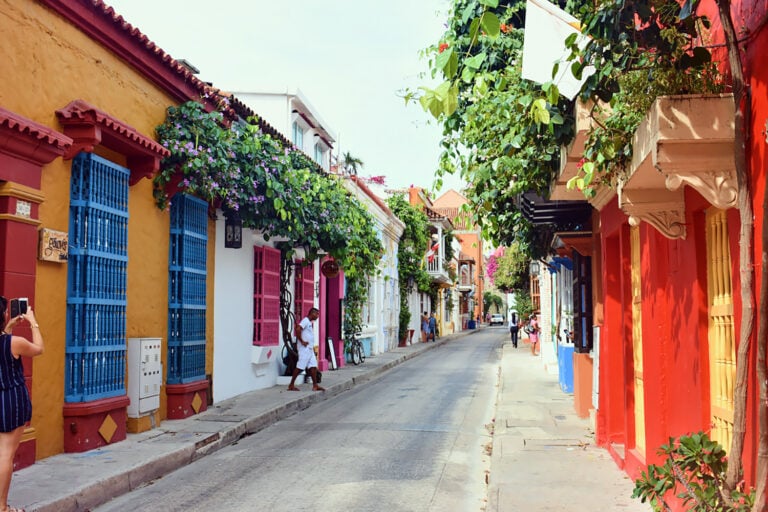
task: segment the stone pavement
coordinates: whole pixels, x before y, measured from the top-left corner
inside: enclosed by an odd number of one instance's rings
[[[145,483],[169,473],[238,440],[244,436],[257,432],[301,410],[340,394],[356,386],[376,378],[395,366],[424,352],[435,348],[453,339],[465,337],[480,330],[472,330],[439,337],[436,343],[417,343],[368,358],[359,366],[350,365],[338,370],[323,372],[322,385],[326,392],[311,392],[311,383],[300,384],[301,392],[288,392],[285,385],[249,392],[218,403],[202,413],[182,420],[166,420],[157,428],[138,434],[129,434],[125,441],[80,454],[61,454],[44,459],[14,473],[9,498],[9,505],[25,508],[26,512],[86,512]]]
[[[544,371],[540,357],[532,357],[528,345],[521,342],[517,350],[508,342],[502,348],[501,366],[489,484],[488,512],[537,512],[650,511],[650,506],[630,497],[635,484],[615,464],[608,452],[594,444],[594,433],[589,429],[589,420],[579,418],[575,413],[572,396],[561,391],[557,376]]]
[[[138,434],[129,434],[125,441],[80,454],[62,454],[47,458],[14,473],[9,499],[12,505],[25,507],[27,512],[86,512],[105,502],[175,470],[297,412],[378,377],[396,365],[452,340],[480,332],[483,328],[441,337],[434,343],[418,343],[369,358],[361,365],[323,373],[324,393],[312,393],[310,383],[302,385],[302,393],[288,392],[283,385],[250,392],[216,404],[203,413],[183,420],[165,420],[158,428]],[[514,511],[649,510],[630,498],[632,484],[614,464],[606,452],[593,446],[586,420],[577,419],[573,411],[572,397],[561,392],[555,376],[546,374],[540,362],[521,344],[520,350],[504,345],[490,480],[489,511]]]

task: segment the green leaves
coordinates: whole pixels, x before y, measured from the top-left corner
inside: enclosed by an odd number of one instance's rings
[[[231,128],[224,127],[219,112],[207,113],[197,102],[188,102],[176,107],[169,108],[166,121],[156,128],[160,141],[171,153],[161,163],[161,169],[154,179],[154,194],[158,207],[165,209],[170,197],[179,191],[192,193],[227,212],[236,212],[243,221],[244,227],[261,231],[267,239],[276,236],[286,237],[294,247],[303,247],[311,260],[321,249],[334,256],[349,276],[374,273],[383,250],[374,228],[373,218],[341,185],[336,177],[326,175],[303,153],[287,148],[252,124],[234,123]]]
[[[635,482],[635,486],[632,497],[652,504],[656,510],[666,510],[670,505],[666,502],[668,493],[676,488],[680,491],[677,496],[685,506],[685,510],[724,510],[742,512],[749,512],[754,502],[754,490],[750,490],[746,493],[739,489],[729,490],[724,480],[727,469],[727,460],[726,453],[720,445],[709,438],[706,433],[699,432],[682,436],[677,439],[670,438],[669,444],[663,445],[658,452],[664,460],[663,465],[650,465]]]
[[[420,87],[424,94],[418,99],[424,111],[428,111],[436,118],[453,115],[458,105],[458,86],[450,81],[446,81],[433,90],[425,87]]]
[[[500,27],[501,23],[499,19],[496,15],[491,12],[484,12],[480,19],[480,25],[485,32],[488,37],[495,39],[499,36],[500,32]]]
[[[531,116],[536,124],[549,124],[550,120],[550,115],[547,109],[547,103],[545,99],[540,98],[533,101],[531,105]]]
[[[435,64],[437,68],[443,72],[446,78],[453,78],[457,71],[458,67],[458,57],[453,48],[449,48],[438,54]]]

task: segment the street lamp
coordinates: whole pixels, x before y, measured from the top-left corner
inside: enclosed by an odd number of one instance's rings
[[[225,248],[233,248],[238,249],[242,247],[242,221],[237,213],[232,212],[225,215]]]
[[[533,260],[530,264],[530,275],[538,275],[540,271],[540,265],[538,261]]]

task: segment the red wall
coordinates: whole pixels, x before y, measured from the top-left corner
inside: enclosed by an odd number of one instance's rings
[[[601,388],[597,438],[598,443],[609,448],[615,460],[631,477],[637,477],[646,464],[660,462],[656,453],[659,446],[668,442],[669,437],[707,429],[709,424],[707,332],[706,248],[703,211],[710,205],[693,189],[686,189],[687,225],[687,239],[669,240],[645,222],[640,225],[641,255],[643,366],[645,418],[645,456],[635,450],[634,388],[630,235],[627,216],[619,210],[615,200],[601,211],[601,231],[603,250],[603,288],[605,295],[605,320],[602,327],[600,353]]]

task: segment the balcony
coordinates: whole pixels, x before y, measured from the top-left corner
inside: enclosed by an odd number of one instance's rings
[[[732,95],[693,95],[660,97],[654,103],[633,137],[633,158],[628,177],[619,185],[619,206],[630,218],[630,224],[636,225],[641,221],[648,222],[669,239],[685,238],[686,234],[683,185],[691,186],[716,208],[725,209],[735,206],[738,188],[736,180],[734,158],[734,107]]]
[[[550,200],[569,201],[585,200],[584,192],[577,189],[568,189],[567,182],[579,174],[579,163],[583,157],[587,137],[594,124],[590,114],[593,104],[575,101],[573,114],[576,120],[575,129],[575,136],[570,145],[561,147],[561,154],[560,171],[550,186]],[[614,190],[605,186],[592,185],[595,193],[588,201],[595,209],[600,210],[616,195]]]
[[[434,281],[440,284],[450,284],[450,278],[446,269],[445,268],[445,260],[437,254],[431,261],[427,260],[427,272]]]
[[[471,276],[461,276],[457,284],[458,291],[462,292],[466,292],[473,291],[475,284]]]

